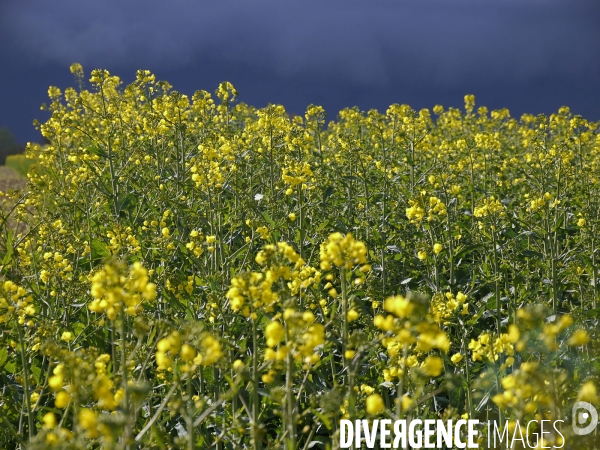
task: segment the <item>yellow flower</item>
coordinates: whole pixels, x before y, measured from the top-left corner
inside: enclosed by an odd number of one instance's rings
[[[264,374],[263,374],[261,378],[264,383],[273,383],[275,379],[275,374],[277,374],[273,371],[271,369],[268,373]]]
[[[169,339],[166,338],[160,339],[157,344],[157,350],[161,352],[167,352],[170,348],[171,345]]]
[[[269,229],[265,226],[261,226],[256,229],[256,232],[260,235],[263,240],[268,240],[269,238]]]
[[[55,402],[55,406],[58,408],[63,409],[67,407],[70,401],[70,395],[65,391],[60,391],[60,392],[56,394]]]
[[[98,436],[97,425],[98,425],[96,413],[91,410],[87,408],[81,408],[78,415],[79,422],[80,426],[88,433],[86,433],[89,438],[94,438]]]
[[[519,340],[520,336],[520,332],[517,326],[513,324],[511,324],[510,326],[509,324],[508,334],[508,338],[509,342],[514,344],[515,343]]]
[[[313,313],[310,311],[305,311],[302,315],[302,320],[308,324],[310,324],[315,321],[315,317]]]
[[[115,320],[118,311],[123,311],[129,315],[137,315],[142,309],[141,304],[143,300],[153,300],[156,295],[156,285],[150,282],[148,272],[139,262],[135,262],[128,271],[122,263],[109,263],[95,273],[92,278],[91,293],[94,299],[88,306],[89,310],[96,313],[106,312],[107,316],[110,320]]]
[[[47,412],[42,418],[42,420],[44,424],[44,428],[47,429],[51,429],[55,427],[56,427],[57,422],[56,421],[56,416],[51,412]]]
[[[49,378],[48,383],[49,387],[55,391],[60,390],[63,386],[63,379],[62,375],[58,374],[60,375],[55,375]]]
[[[168,227],[164,227],[163,229],[162,227],[161,234],[165,237],[169,237],[170,235],[170,231]]]
[[[348,311],[347,316],[347,320],[350,322],[357,320],[360,316],[360,314],[354,309],[352,309]]]
[[[187,362],[191,361],[196,357],[197,353],[195,349],[190,345],[186,344],[183,344],[181,348],[181,353],[180,351],[181,358],[182,360]]]
[[[222,349],[220,342],[210,334],[206,334],[202,339],[200,343],[200,348],[201,352],[194,360],[195,365],[201,363],[205,366],[211,365],[215,363],[223,356]],[[198,358],[202,359],[199,362]]]
[[[368,395],[372,394],[374,392],[374,388],[365,384],[362,384],[360,387],[360,391]]]
[[[586,330],[582,329],[578,330],[571,336],[567,342],[569,346],[581,346],[586,345],[589,341],[590,339],[588,334]]]
[[[435,245],[434,243],[433,250],[436,255],[437,255],[443,250],[443,246],[441,244],[437,243]]]
[[[463,357],[463,355],[459,353],[455,353],[451,358],[451,361],[455,364],[457,364],[462,361]]]
[[[422,364],[421,369],[425,375],[432,377],[436,377],[440,375],[443,370],[444,365],[442,359],[438,357],[434,356],[428,356]]]
[[[73,336],[71,332],[66,331],[62,333],[61,340],[66,341],[64,342],[69,342],[73,340]]]
[[[159,351],[158,350],[155,356],[156,362],[156,363],[159,369],[163,370],[167,370],[168,368],[172,366],[172,359],[163,352]]]
[[[401,318],[405,318],[410,316],[414,309],[414,305],[411,302],[400,295],[396,295],[398,296],[389,297],[385,300],[384,305],[385,310],[392,313],[396,316]]]
[[[40,280],[45,284],[47,284],[50,278],[50,273],[46,270],[41,270],[40,273]]]
[[[425,251],[419,251],[417,254],[418,259],[421,260],[425,260],[427,257],[427,252]]]
[[[70,71],[72,74],[79,75],[83,76],[83,68],[81,64],[77,63],[73,63],[70,67]]]
[[[349,269],[358,264],[366,264],[367,248],[363,242],[355,240],[351,233],[344,235],[341,233],[337,232],[331,234],[326,242],[322,243],[320,249],[320,258],[321,262],[320,266],[322,270],[330,270],[333,265]]]
[[[389,331],[393,329],[394,323],[394,318],[392,315],[388,315],[385,317],[379,314],[374,317],[374,325],[378,328],[384,331]]]
[[[367,412],[371,415],[375,415],[379,414],[385,410],[385,405],[383,400],[381,396],[377,393],[373,393],[367,397],[366,402],[366,408]]]
[[[405,394],[402,398],[401,405],[403,410],[406,410],[412,406],[414,402],[414,400],[409,397],[409,396]]]
[[[171,333],[167,339],[169,343],[169,348],[172,354],[173,353],[178,353],[180,349],[181,345],[181,337],[179,331],[175,331],[171,332]]]
[[[515,376],[513,375],[508,375],[501,380],[501,384],[504,389],[507,390],[514,388],[516,386],[517,380]]]
[[[598,400],[596,388],[593,382],[589,381],[584,384],[581,388],[578,394],[578,400],[587,402],[594,403]]]
[[[267,338],[267,346],[272,347],[278,345],[285,335],[285,330],[279,322],[275,321],[268,324],[265,329],[265,335]]]
[[[235,361],[234,362],[232,366],[234,370],[239,371],[243,370],[244,366],[244,363],[240,360],[239,359]]]
[[[424,209],[414,200],[409,200],[410,207],[406,209],[406,215],[409,220],[413,223],[418,225],[423,218],[425,213]]]

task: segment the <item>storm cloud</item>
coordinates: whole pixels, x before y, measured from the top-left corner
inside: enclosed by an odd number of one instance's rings
[[[108,0],[101,2],[55,0],[26,2],[8,1],[0,8],[2,75],[15,84],[17,77],[47,88],[51,77],[44,78],[43,73],[52,74],[63,66],[68,85],[68,64],[80,61],[87,70],[101,66],[123,75],[144,67],[166,76],[180,90],[215,89],[203,84],[226,78],[248,89],[241,99],[253,103],[283,102],[294,110],[321,101],[336,109],[344,106],[381,107],[394,102],[417,102],[415,108],[458,99],[467,92],[480,93],[497,107],[506,106],[538,112],[568,103],[599,120],[598,87],[600,80],[600,2],[577,0],[464,0],[274,1],[260,0],[184,1],[128,1]],[[0,94],[11,102],[12,95],[4,85]],[[0,111],[0,125],[7,121],[6,111]],[[11,93],[20,88],[12,85]]]

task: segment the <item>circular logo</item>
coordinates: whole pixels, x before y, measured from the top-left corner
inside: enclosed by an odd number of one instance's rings
[[[598,412],[590,403],[578,401],[574,404],[572,410],[572,426],[573,430],[576,435],[586,435],[592,433],[598,424]],[[590,422],[587,426],[583,426],[583,425],[591,418]]]

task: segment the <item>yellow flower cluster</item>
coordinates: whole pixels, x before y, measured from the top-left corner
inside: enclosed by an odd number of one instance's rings
[[[600,229],[600,127],[562,108],[556,114],[513,118],[507,110],[489,111],[467,95],[464,107],[415,111],[407,105],[392,105],[384,112],[347,108],[326,125],[324,108],[312,105],[295,117],[278,104],[258,109],[237,102],[237,92],[229,82],[220,84],[215,96],[203,90],[186,97],[145,70],[128,86],[105,70],[93,70],[89,84],[80,65],[72,65],[77,88],[50,88],[49,119],[39,127],[48,145],[28,144],[29,170],[27,191],[0,196],[0,379],[10,381],[0,391],[4,432],[0,434],[1,448],[152,448],[159,447],[306,448],[316,439],[333,448],[340,445],[333,425],[342,417],[355,421],[375,416],[459,420],[485,410],[508,421],[565,417],[576,400],[597,401],[595,363],[598,358],[598,241]],[[438,414],[439,392],[450,392],[447,407]],[[593,442],[568,437],[573,445],[591,449]]]
[[[285,326],[278,321],[272,321],[265,328],[264,334],[266,339],[267,348],[264,357],[265,361],[284,361],[289,353],[295,361],[302,361],[307,364],[314,364],[320,360],[320,355],[316,349],[325,343],[325,328],[323,324],[315,322],[315,315],[310,311],[298,312],[290,308],[284,309],[283,316]],[[285,345],[280,345],[281,341],[285,341]]]
[[[461,314],[465,315],[469,314],[468,310],[469,304],[465,302],[467,299],[466,295],[461,292],[459,292],[455,295],[450,292],[444,293],[446,294],[438,293],[434,294],[431,299],[430,308],[431,313],[434,319],[438,323],[447,323],[447,319],[451,317],[458,308],[462,306]]]
[[[492,362],[498,360],[502,354],[506,354],[508,357],[505,364],[511,366],[514,362],[514,344],[519,340],[520,334],[516,325],[510,325],[508,334],[502,332],[498,338],[493,339],[489,332],[484,332],[476,339],[471,340],[468,346],[472,353],[472,361],[481,361],[485,358]]]
[[[222,358],[223,354],[222,348],[220,342],[209,333],[205,333],[199,338],[197,348],[190,343],[182,343],[182,335],[176,330],[169,334],[169,336],[158,341],[156,346],[157,350],[155,356],[156,363],[159,371],[163,371],[172,372],[176,362],[179,360],[182,363],[177,367],[183,374],[194,370],[199,366],[209,366],[213,365]]]
[[[417,198],[408,200],[409,207],[406,210],[406,216],[410,222],[419,226],[427,213],[426,221],[429,222],[444,218],[447,214],[447,208],[445,203],[439,198],[435,196],[426,197],[426,192],[422,190]],[[430,175],[430,180],[435,181],[435,177]]]
[[[478,218],[497,215],[501,218],[504,214],[504,208],[501,202],[493,196],[484,199],[482,204],[474,209],[473,215]]]
[[[344,235],[341,233],[337,232],[331,234],[326,242],[322,243],[320,249],[320,266],[322,270],[331,270],[334,265],[341,268],[350,269],[357,265],[366,263],[367,251],[365,243],[355,240],[351,233]]]
[[[116,320],[118,312],[123,312],[128,315],[136,315],[142,310],[142,301],[152,301],[156,295],[156,285],[149,281],[148,271],[137,261],[130,268],[127,275],[125,269],[118,264],[107,264],[93,275],[91,281],[91,294],[94,299],[88,306],[89,310],[98,313],[105,312],[110,320]]]
[[[282,180],[292,188],[300,185],[304,188],[306,187],[305,183],[310,180],[313,175],[312,171],[309,164],[305,162],[304,163],[290,162],[289,166],[282,169]]]
[[[374,325],[381,330],[388,333],[382,340],[382,345],[386,350],[389,358],[388,367],[383,372],[384,381],[390,381],[403,376],[408,368],[416,367],[422,375],[435,377],[439,375],[443,368],[443,362],[439,357],[428,354],[419,366],[419,359],[427,353],[435,349],[448,353],[450,346],[450,342],[445,332],[439,328],[438,324],[433,322],[430,316],[426,314],[426,305],[421,301],[398,295],[386,299],[384,303],[384,309],[392,314],[385,315],[377,314],[374,319]]]
[[[0,283],[0,324],[9,322],[15,314],[19,324],[34,327],[34,321],[27,317],[33,317],[36,311],[33,302],[33,298],[28,291],[9,280]]]
[[[540,372],[539,362],[523,362],[518,369],[501,380],[503,392],[492,397],[493,402],[504,409],[511,407],[523,406],[523,413],[531,415],[551,406],[553,400],[547,389],[548,382],[545,378],[546,374]]]
[[[93,381],[94,396],[98,403],[99,408],[107,410],[115,410],[123,396],[123,391],[119,389],[115,391],[114,383],[109,374],[107,367],[110,360],[110,355],[106,354],[102,354],[95,360],[94,367],[96,375]]]
[[[445,203],[437,197],[433,196],[429,198],[429,203],[427,221],[431,221],[437,218],[444,217],[447,213],[447,209]]]
[[[53,275],[58,277],[63,280],[70,280],[72,277],[72,266],[67,258],[59,252],[45,252],[43,255],[43,267],[45,268],[40,271],[40,280],[45,284],[49,284],[50,280]],[[72,247],[69,249],[71,253],[73,252]]]
[[[406,216],[412,223],[417,225],[421,222],[424,217],[425,213],[425,209],[421,206],[419,202],[415,200],[409,200],[409,208],[406,208]]]
[[[291,245],[280,241],[277,245],[269,244],[263,247],[257,254],[255,259],[258,264],[264,267],[262,272],[252,272],[239,275],[231,279],[231,285],[226,295],[230,302],[231,309],[235,312],[241,311],[245,317],[249,317],[252,310],[256,311],[264,307],[266,312],[273,312],[275,306],[280,300],[280,295],[272,287],[280,280],[284,280],[293,296],[315,284],[319,283],[321,279],[321,273],[311,266],[306,265],[304,261]]]
[[[185,244],[186,248],[192,252],[197,259],[202,255],[203,251],[202,244],[203,246],[202,240],[202,236],[197,229],[190,232],[189,239],[190,239],[188,243]]]
[[[315,316],[309,311],[299,313],[289,307],[283,312],[284,325],[278,321],[270,322],[265,328],[265,333],[267,347],[264,354],[264,358],[268,368],[261,378],[264,383],[273,383],[278,372],[290,364],[289,360],[304,363],[303,368],[307,370],[320,360],[320,350],[325,340],[325,329],[323,325],[315,322]]]
[[[542,196],[533,199],[529,201],[528,210],[532,212],[538,211],[548,205],[548,208],[552,209],[559,205],[562,202],[549,193],[547,192]],[[529,194],[526,194],[524,198],[529,199]]]

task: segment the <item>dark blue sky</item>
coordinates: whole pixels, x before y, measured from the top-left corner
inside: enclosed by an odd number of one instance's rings
[[[290,112],[302,113],[308,104],[323,104],[332,120],[340,108],[357,105],[363,109],[384,109],[391,103],[407,103],[417,109],[436,105],[461,106],[464,94],[475,93],[478,103],[494,109],[507,106],[516,117],[525,112],[550,114],[564,104],[591,120],[600,120],[600,0],[249,0],[109,0],[97,1],[75,0],[0,0],[0,126],[7,125],[21,143],[40,138],[31,124],[34,118],[45,120],[40,104],[47,101],[47,89],[50,84],[64,88],[74,84],[68,68],[73,61],[82,63],[87,74],[94,68],[106,68],[129,83],[138,68],[148,69],[186,94],[201,89],[213,92],[220,81],[229,80],[237,87],[242,101],[260,107],[270,103],[283,103]]]

